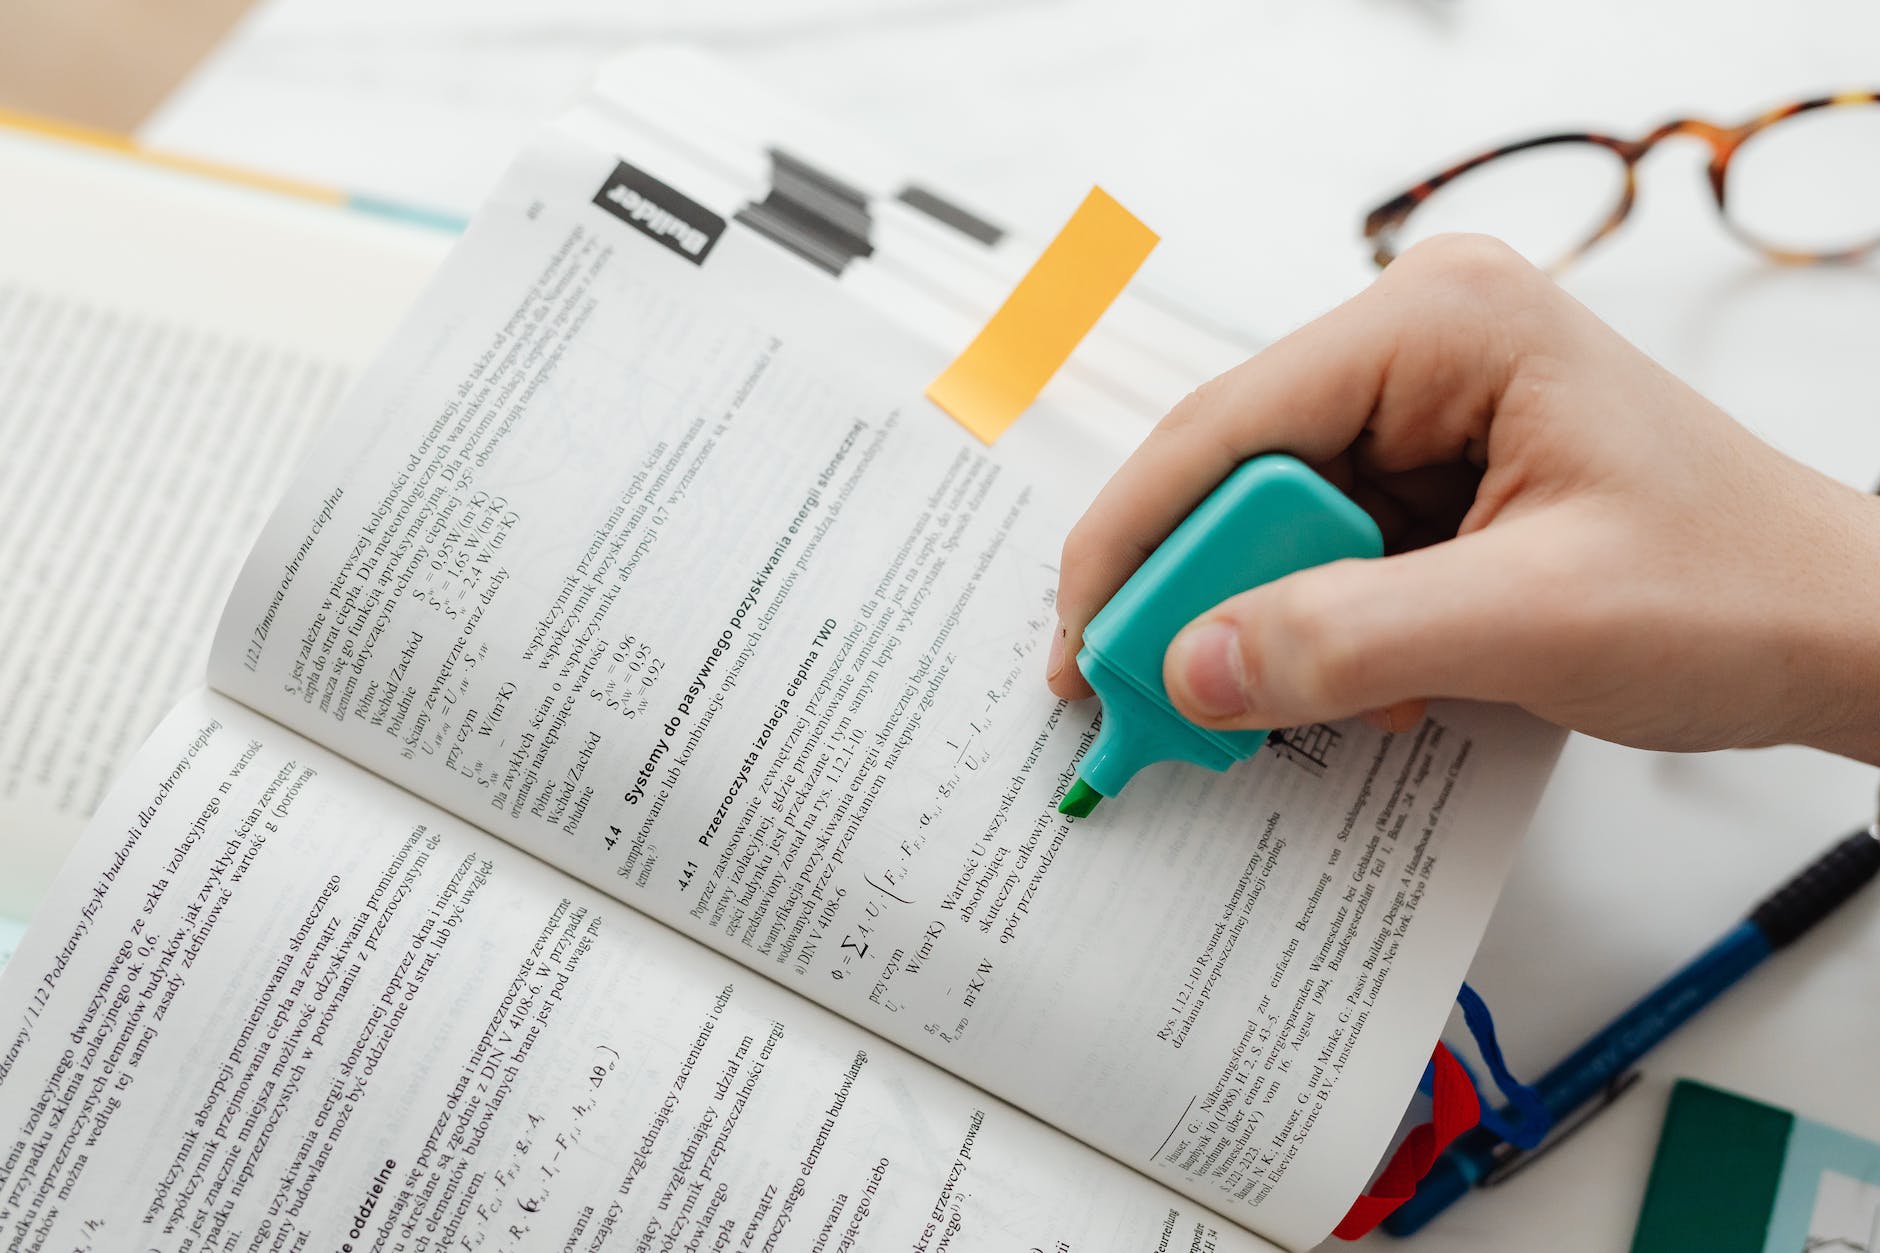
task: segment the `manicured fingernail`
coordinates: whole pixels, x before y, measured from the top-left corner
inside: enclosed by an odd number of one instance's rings
[[[1059,621],[1052,638],[1047,663],[1047,680],[1055,679],[1063,669],[1066,657],[1067,628]]]
[[[1173,667],[1181,676],[1195,709],[1208,717],[1225,718],[1245,712],[1248,707],[1245,670],[1237,633],[1232,626],[1221,622],[1212,622],[1184,632],[1173,643]]]

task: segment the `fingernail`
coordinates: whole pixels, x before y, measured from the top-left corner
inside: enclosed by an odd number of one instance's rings
[[[1401,702],[1396,704],[1367,711],[1359,715],[1363,721],[1381,731],[1398,735],[1413,729],[1420,719],[1420,715],[1414,711],[1414,702]]]
[[[1224,718],[1245,712],[1248,707],[1245,670],[1237,633],[1232,626],[1221,622],[1211,622],[1180,634],[1172,646],[1175,653],[1174,667],[1181,675],[1195,710],[1209,717]]]
[[[1061,621],[1057,624],[1050,646],[1047,664],[1047,680],[1056,679],[1065,664],[1067,631]]]

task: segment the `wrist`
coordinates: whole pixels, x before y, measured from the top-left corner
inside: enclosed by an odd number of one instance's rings
[[[1821,575],[1811,588],[1800,589],[1809,619],[1807,653],[1813,660],[1807,709],[1797,711],[1803,722],[1794,742],[1880,766],[1880,499],[1833,483],[1820,537]]]

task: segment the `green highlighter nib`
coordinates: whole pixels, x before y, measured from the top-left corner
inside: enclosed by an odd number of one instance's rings
[[[1077,778],[1058,805],[1058,812],[1074,818],[1082,818],[1091,814],[1102,799],[1102,795],[1081,778]]]

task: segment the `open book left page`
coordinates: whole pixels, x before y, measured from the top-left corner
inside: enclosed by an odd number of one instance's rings
[[[1262,1250],[1270,1247],[1130,1171],[217,695],[187,698],[140,752],[89,828],[0,988],[0,1240],[10,1249],[750,1250]]]
[[[9,715],[0,727],[0,922],[29,919],[65,853],[126,759],[179,695],[201,685],[212,623],[237,566],[311,433],[432,271],[451,236],[135,161],[118,154],[0,127],[0,399],[0,572],[0,685]]]

